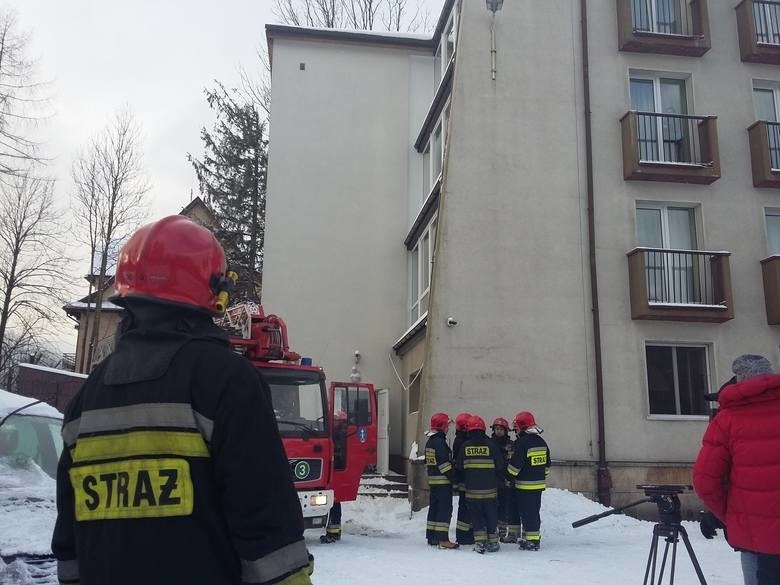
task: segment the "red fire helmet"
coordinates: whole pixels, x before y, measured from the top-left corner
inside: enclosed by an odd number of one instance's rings
[[[493,422],[491,426],[491,428],[498,426],[504,427],[507,432],[509,429],[509,424],[507,420],[501,417],[497,417]]]
[[[166,217],[146,225],[137,230],[124,245],[119,255],[116,273],[116,301],[121,305],[124,298],[146,298],[152,300],[197,307],[216,314],[217,288],[225,277],[227,266],[223,248],[209,230],[180,215]]]
[[[468,422],[466,427],[468,431],[479,430],[486,431],[486,426],[485,421],[480,417],[475,415],[469,418]]]
[[[472,414],[465,412],[461,412],[463,413],[458,414],[455,419],[456,431],[466,431],[467,422],[471,418]]]
[[[432,415],[430,422],[430,429],[436,431],[447,432],[450,421],[449,415],[439,412]]]
[[[514,428],[521,432],[525,432],[527,429],[536,425],[535,419],[532,413],[527,411],[522,411],[517,413],[514,419]]]

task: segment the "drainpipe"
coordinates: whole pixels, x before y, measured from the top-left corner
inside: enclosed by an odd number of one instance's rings
[[[595,204],[593,170],[591,112],[587,7],[587,0],[580,0],[581,14],[581,31],[585,126],[586,169],[587,183],[588,231],[590,279],[592,306],[597,407],[598,445],[597,490],[599,503],[610,506],[612,481],[606,457],[606,445],[602,356],[596,256],[595,225]]]

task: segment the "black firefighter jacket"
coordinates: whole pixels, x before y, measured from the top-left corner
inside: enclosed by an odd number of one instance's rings
[[[497,498],[497,488],[503,480],[505,464],[502,450],[482,431],[470,431],[468,439],[461,448],[456,465],[457,469],[461,472],[464,479],[466,499],[478,500],[493,499]]]
[[[224,337],[207,315],[181,315],[166,322],[170,308],[149,326],[138,326],[120,339],[115,353],[96,368],[67,408],[63,423],[64,449],[57,474],[57,517],[52,548],[58,560],[59,582],[86,585],[235,585],[241,583],[311,583],[302,568],[309,564],[300,507],[271,406],[269,390],[252,365],[227,347]]]
[[[508,474],[513,481],[516,489],[525,491],[544,490],[546,486],[546,479],[551,466],[550,452],[546,442],[538,433],[524,433],[519,435],[514,444],[512,457],[507,469]]]
[[[450,486],[454,477],[454,472],[452,464],[452,453],[446,441],[446,435],[442,432],[436,432],[428,438],[425,448],[425,453],[427,473],[427,477],[429,486],[438,486],[445,485]]]

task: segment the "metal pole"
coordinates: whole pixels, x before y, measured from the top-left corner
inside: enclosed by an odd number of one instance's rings
[[[495,31],[495,10],[492,14],[490,31],[491,47],[491,76],[493,81],[497,80],[496,79],[496,54]]]

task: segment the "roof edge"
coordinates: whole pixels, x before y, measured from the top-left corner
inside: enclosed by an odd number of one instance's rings
[[[409,37],[380,34],[376,31],[349,31],[338,29],[323,29],[274,24],[265,24],[266,36],[269,43],[272,39],[282,37],[292,37],[311,40],[327,40],[341,42],[381,45],[402,48],[422,49],[435,50],[435,35],[429,38]]]

